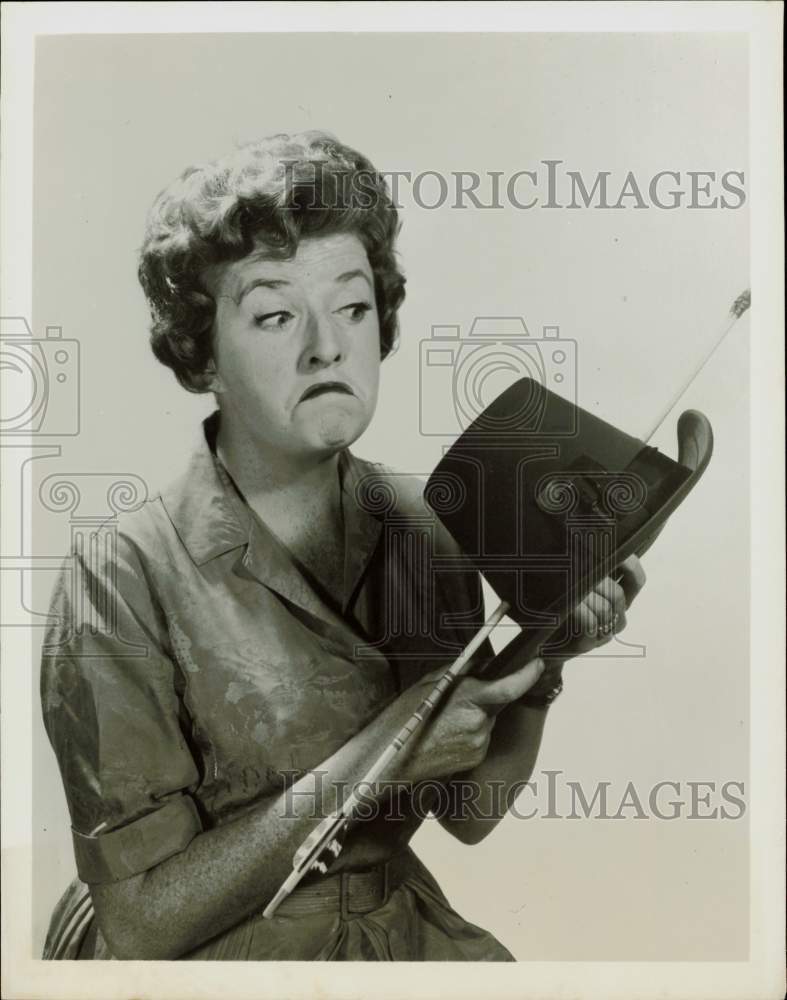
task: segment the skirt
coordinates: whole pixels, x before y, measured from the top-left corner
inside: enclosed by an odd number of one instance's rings
[[[258,912],[185,956],[180,960],[280,961],[516,961],[513,955],[490,933],[464,920],[450,905],[434,878],[409,847],[389,863],[394,876],[382,904],[362,913],[348,912],[327,900],[323,906],[309,903],[309,888],[295,892],[270,921]],[[47,959],[113,959],[95,919],[88,887],[76,878],[54,910],[42,958]]]

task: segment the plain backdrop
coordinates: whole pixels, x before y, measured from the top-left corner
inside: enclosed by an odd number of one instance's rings
[[[381,170],[515,172],[554,158],[589,178],[606,169],[621,183],[628,170],[646,183],[659,170],[747,171],[747,51],[744,37],[730,34],[440,35],[70,35],[39,39],[36,52],[33,329],[58,326],[81,346],[80,434],[60,441],[62,454],[32,463],[36,555],[62,554],[69,544],[69,516],[43,509],[36,492],[46,475],[92,473],[140,476],[152,492],[185,460],[214,401],[185,393],[149,353],[145,304],[134,274],[145,214],[156,193],[187,165],[224,154],[238,143],[274,132],[321,128],[362,150]],[[418,207],[405,185],[399,249],[408,280],[400,350],[383,364],[380,406],[356,453],[410,472],[429,474],[449,440],[419,432],[420,346],[434,325],[457,324],[466,333],[475,316],[522,316],[536,339],[547,325],[577,344],[576,392],[580,403],[636,434],[647,428],[722,324],[732,301],[748,284],[748,210],[492,210]],[[613,802],[631,780],[644,800],[656,781],[676,781],[688,802],[688,781],[748,782],[748,675],[767,668],[748,660],[748,321],[741,321],[653,442],[673,455],[678,410],[699,407],[713,421],[717,448],[707,475],[644,561],[650,580],[629,617],[628,645],[568,666],[565,693],[551,710],[537,771],[555,770],[592,793],[594,782],[609,781]],[[494,932],[520,959],[721,961],[746,958],[748,946],[748,823],[741,819],[620,820],[507,819],[481,846],[466,848],[428,822],[414,844],[460,914]],[[34,751],[34,942],[40,947],[52,906],[74,872],[65,802],[55,761],[38,718]],[[30,604],[44,613],[52,578],[36,572]]]

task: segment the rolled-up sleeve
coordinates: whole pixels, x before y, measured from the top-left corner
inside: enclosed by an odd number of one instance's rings
[[[149,869],[185,849],[203,827],[192,794],[199,782],[199,771],[184,734],[188,719],[178,693],[178,669],[165,651],[165,627],[136,545],[121,534],[106,532],[93,537],[89,552],[75,552],[66,560],[54,590],[42,656],[41,691],[44,722],[59,765],[70,813],[77,870],[83,882],[97,883],[121,880]]]

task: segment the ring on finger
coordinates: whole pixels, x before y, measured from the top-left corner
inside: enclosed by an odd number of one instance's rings
[[[613,632],[619,620],[619,614],[615,613],[612,619],[610,620],[598,629],[599,634],[606,636]]]

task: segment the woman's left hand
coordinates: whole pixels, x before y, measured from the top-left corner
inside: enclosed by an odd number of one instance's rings
[[[567,643],[548,654],[564,660],[581,655],[606,644],[626,627],[626,612],[646,581],[645,573],[638,558],[632,555],[617,568],[614,579],[609,576],[600,582],[574,610],[569,621],[571,636]]]

